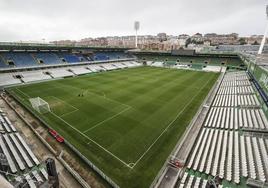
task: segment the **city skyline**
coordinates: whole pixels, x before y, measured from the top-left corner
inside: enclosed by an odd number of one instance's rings
[[[208,33],[216,33],[220,34],[233,33],[237,33],[241,36],[262,35],[264,31],[266,18],[265,11],[266,0],[254,1],[256,0],[239,0],[235,1],[227,0],[206,0],[198,1],[190,0],[186,1],[180,0],[179,1],[171,0],[167,2],[150,0],[145,2],[140,0],[134,1],[114,0],[116,1],[100,0],[96,2],[79,0],[74,3],[61,0],[57,1],[28,0],[22,2],[18,0],[1,0],[0,24],[1,30],[0,37],[0,41],[40,41],[44,39],[48,41],[69,39],[72,40],[77,40],[89,37],[125,36],[136,34],[133,27],[134,21],[139,20],[142,24],[138,35],[156,35],[157,33],[164,32],[170,35],[188,34],[192,35],[198,32],[203,34]]]

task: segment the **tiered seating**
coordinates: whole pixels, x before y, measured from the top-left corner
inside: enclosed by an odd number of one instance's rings
[[[206,188],[208,180],[206,179],[201,179],[203,178],[196,176],[188,174],[190,173],[185,172],[183,175],[182,179],[179,182],[177,186],[177,188],[187,188],[191,187],[196,188],[202,187],[200,188]]]
[[[216,95],[213,105],[214,106],[221,106],[225,107],[232,106],[243,106],[241,107],[248,106],[259,106],[260,104],[256,96],[256,95],[251,94],[253,95]]]
[[[268,129],[268,122],[262,109],[249,109],[245,108],[221,107],[212,107],[209,112],[206,120],[204,126],[209,127],[227,129],[249,128],[254,129]]]
[[[70,67],[70,69],[74,74],[79,75],[91,73],[92,71],[88,69],[84,66],[76,66],[74,67]]]
[[[221,70],[221,66],[207,66],[202,68],[203,71],[214,72],[220,72]]]
[[[89,65],[88,68],[93,72],[105,71],[106,70],[102,67],[98,65],[94,64],[93,65]]]
[[[3,57],[2,57],[0,53],[0,68],[5,68],[9,67],[4,61]]]
[[[113,63],[114,66],[120,69],[127,68],[128,66],[122,63]]]
[[[1,73],[0,76],[0,86],[10,85],[17,84],[21,83],[21,80],[14,77],[12,73]]]
[[[88,73],[95,72],[118,69],[119,67],[121,68],[134,67],[142,65],[138,63],[133,61],[134,62],[124,62],[110,63],[94,64],[82,66],[73,66],[61,68],[57,68],[41,70],[27,71],[20,72],[14,73],[6,73],[0,74],[0,86],[4,86],[9,85],[22,83],[21,80],[24,82],[30,82],[35,81],[46,80],[54,78],[59,78],[77,75],[87,74]],[[20,75],[21,78],[15,78],[15,75]]]
[[[106,63],[99,65],[100,66],[104,68],[104,69],[109,71],[110,70],[119,69],[114,65],[109,63]]]
[[[239,128],[247,129],[247,131],[251,131],[253,129],[260,130],[264,130],[268,129],[268,120],[260,106],[257,98],[245,72],[234,72],[226,74],[216,96],[205,121],[199,137],[186,164],[188,169],[214,176],[218,175],[222,179],[239,184],[240,182],[240,176],[248,177],[263,182],[267,181],[268,175],[268,139],[266,138],[258,137],[253,134],[244,135],[243,132],[238,131]]]
[[[63,63],[55,53],[45,52],[42,53],[42,52],[38,53],[35,53],[33,54],[35,58],[43,61],[45,65],[46,64],[58,64]]]
[[[150,65],[152,66],[159,67],[163,67],[163,62],[155,62]]]
[[[133,57],[123,52],[96,52],[94,56],[95,57],[88,55],[80,54],[76,54],[69,52],[48,52],[50,51],[44,52],[45,51],[41,52],[1,52],[0,55],[0,69],[11,68],[16,67],[28,67],[46,65],[54,65],[66,63],[70,63],[88,62],[93,60],[98,61],[103,61],[121,59],[133,58]],[[7,61],[10,61],[10,65],[8,65]],[[11,65],[13,61],[14,65]]]
[[[123,62],[123,65],[124,63],[127,67],[131,68],[132,67],[140,66],[142,65],[138,63],[133,61],[129,61],[127,62]]]
[[[122,52],[96,52],[94,55],[93,59],[98,61],[103,60],[107,60],[120,59],[133,58],[127,54],[126,54]]]
[[[189,64],[180,64],[173,66],[178,69],[187,69],[191,68],[187,65]]]
[[[105,53],[95,53],[94,58],[94,60],[100,61],[103,60],[109,60],[110,59],[108,55]]]
[[[142,66],[142,64],[138,63],[135,61],[130,61],[132,62],[128,62],[136,66]]]
[[[29,82],[36,81],[45,80],[52,79],[52,77],[50,75],[44,74],[42,70],[39,70],[35,71],[30,71],[22,72],[19,74],[23,76],[22,77],[21,79],[25,82]]]
[[[53,78],[59,78],[71,76],[73,76],[75,75],[71,72],[67,70],[69,68],[57,68],[53,69],[49,69],[48,71],[51,75]]]
[[[243,94],[253,94],[254,92],[253,87],[251,86],[241,86],[237,87],[223,87],[219,88],[218,95],[226,95],[230,94],[228,95]]]
[[[31,55],[32,54],[21,52],[15,52],[17,53],[12,52],[10,53],[5,53],[1,54],[5,59],[6,60],[12,60],[14,62],[15,66],[21,67],[34,66],[38,65],[37,63]]]
[[[81,60],[74,54],[70,54],[66,53],[62,55],[59,55],[59,56],[64,58],[68,63],[72,63],[81,62]]]
[[[196,171],[205,173],[214,176],[219,175],[220,178],[224,178],[229,181],[233,181],[238,184],[240,181],[240,167],[241,169],[241,175],[247,177],[264,181],[268,178],[267,169],[267,155],[268,149],[266,149],[265,143],[268,139],[264,140],[263,138],[259,138],[252,136],[247,136],[239,135],[238,132],[214,129],[203,128],[203,129],[187,165],[187,168],[192,169]]]
[[[35,187],[41,182],[43,182],[48,179],[47,173],[44,167],[40,166],[40,163],[29,147],[13,125],[7,117],[2,113],[0,115],[0,127],[1,131],[0,138],[0,153],[4,154],[7,160],[8,166],[9,166],[8,171],[9,175],[16,176],[14,180],[10,180],[12,184],[17,185],[19,181],[20,186],[24,186]],[[12,182],[15,180],[18,182]]]

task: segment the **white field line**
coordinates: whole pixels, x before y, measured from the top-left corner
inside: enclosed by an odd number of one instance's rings
[[[90,91],[90,88],[86,89],[85,87],[85,89],[77,88],[73,86],[69,85],[65,86],[63,85],[58,87],[62,88],[66,88],[67,87],[76,89],[74,90],[79,90],[83,92],[87,93],[87,92],[91,94],[99,97],[103,97],[105,99],[119,104],[122,105],[129,107],[132,107],[128,105],[112,99],[106,96],[106,94],[104,92],[92,89],[94,90],[92,91],[95,91],[103,93],[105,95],[100,95]]]
[[[60,116],[60,117],[64,117],[65,116],[73,113],[79,110],[80,109],[75,109],[75,110],[65,113],[61,115]]]
[[[162,132],[154,141],[148,148],[141,156],[134,164],[134,165],[130,167],[134,168],[136,165],[147,153],[154,145],[160,138],[169,128],[178,118],[181,114],[191,103],[197,96],[208,83],[211,80],[208,80],[204,86],[200,89],[199,90],[196,94],[184,107],[176,116],[168,125]]]
[[[18,95],[15,95],[21,100],[23,101],[26,100]],[[15,94],[16,94],[14,91],[10,91]],[[15,89],[19,91],[16,87]],[[24,95],[23,92],[22,94]]]
[[[48,97],[52,97],[70,106],[76,110],[80,110],[67,102],[63,100],[58,98],[59,97],[51,96],[46,96]]]
[[[56,117],[58,118],[73,129],[86,138],[98,146],[106,152],[115,158],[119,161],[126,166],[130,168],[133,168],[131,167],[125,162],[118,157],[108,150],[92,139],[90,138],[86,135],[80,131],[76,128],[71,125],[71,124],[67,122],[63,119],[54,113],[53,112],[49,112],[52,114]]]
[[[126,166],[131,169],[134,167],[132,167],[128,164],[122,160],[118,157],[108,150],[92,139],[90,138],[86,135],[80,131],[76,128],[71,125],[71,124],[67,122],[63,119],[57,115],[53,112],[51,111],[50,113],[54,115],[54,116],[58,118],[73,129],[83,136],[88,139],[99,147],[112,156]],[[18,89],[21,92],[26,96],[29,98],[31,98],[30,96]]]
[[[16,90],[20,92],[25,96],[29,98],[31,98],[29,95],[20,90],[21,89],[16,88]]]
[[[108,121],[114,118],[123,113],[131,108],[132,107],[127,107],[127,108],[112,116],[96,124],[92,127],[84,131],[83,133],[89,132],[89,131],[102,124],[107,121]]]
[[[65,114],[60,115],[60,117],[63,117],[70,114],[75,112],[79,110],[79,109],[74,106],[63,100],[58,98],[59,97],[51,96],[47,96],[48,98],[51,97],[55,98],[57,100],[61,101],[61,102],[66,104],[66,105],[70,106],[75,110],[73,110],[69,112],[63,113]]]
[[[89,91],[91,89],[88,89],[84,92],[88,93],[87,92],[93,95],[100,97],[102,97],[107,100],[117,103],[121,105],[123,105],[127,107],[132,107],[128,105],[120,102],[112,99],[108,97],[107,97],[105,93],[101,91],[99,92],[103,93],[103,95],[99,95],[93,92]],[[97,91],[99,90],[94,90]]]

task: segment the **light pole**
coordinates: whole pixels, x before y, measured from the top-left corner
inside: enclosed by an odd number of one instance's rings
[[[267,24],[266,25],[265,33],[262,40],[258,53],[258,55],[261,55],[263,50],[266,39],[266,38],[268,31],[268,4],[266,7]]]
[[[134,24],[134,28],[136,33],[134,34],[136,34],[135,37],[135,46],[137,49],[138,45],[138,38],[137,33],[140,27],[140,22],[139,21],[135,21]]]

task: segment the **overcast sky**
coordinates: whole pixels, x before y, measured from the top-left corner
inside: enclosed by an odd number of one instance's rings
[[[236,32],[243,36],[255,34],[263,34],[265,27],[266,16],[265,13],[265,5],[268,4],[268,0],[0,0],[0,41],[8,41],[31,40],[40,41],[44,38],[48,41],[66,39],[78,40],[82,38],[90,37],[130,35],[134,34],[133,24],[135,20],[140,21],[141,25],[139,35],[150,34],[154,35],[160,32],[166,32],[167,34],[178,35],[183,33],[192,34],[198,32],[205,33],[209,32],[226,33]]]

